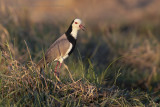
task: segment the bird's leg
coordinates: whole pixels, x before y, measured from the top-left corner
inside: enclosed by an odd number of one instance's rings
[[[57,64],[55,68],[55,72],[54,72],[56,76],[57,74],[57,68],[59,64],[59,62],[57,62]]]
[[[60,69],[62,65],[63,60],[64,60],[62,56],[59,61],[60,65],[59,64],[59,68],[58,75],[60,71]]]
[[[59,68],[60,69],[62,65],[62,64],[61,62]]]
[[[62,64],[60,61],[59,69],[61,68]],[[60,69],[59,71],[58,69],[58,75],[60,73]]]

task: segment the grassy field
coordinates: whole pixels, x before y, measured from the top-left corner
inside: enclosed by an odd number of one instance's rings
[[[74,52],[64,63],[68,66],[69,70],[66,69],[64,64],[60,72],[60,81],[53,75],[54,69],[56,63],[49,64],[44,70],[45,71],[41,74],[37,71],[35,66],[38,61],[43,55],[47,48],[66,30],[72,19],[58,24],[55,22],[46,21],[34,22],[30,19],[30,15],[27,10],[20,11],[22,12],[15,15],[11,8],[2,9],[1,7],[0,12],[0,86],[0,106],[67,106],[71,107],[76,106],[103,106],[101,107],[110,106],[156,106],[160,105],[160,49],[160,36],[159,38],[160,30],[160,16],[155,14],[154,18],[149,16],[144,18],[143,20],[133,22],[123,21],[116,24],[102,23],[98,22],[96,26],[89,22],[84,22],[87,28],[86,32],[79,31],[79,34],[77,46]]]

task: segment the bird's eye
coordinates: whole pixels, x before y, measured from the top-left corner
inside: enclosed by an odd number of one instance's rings
[[[75,24],[78,24],[76,21]]]

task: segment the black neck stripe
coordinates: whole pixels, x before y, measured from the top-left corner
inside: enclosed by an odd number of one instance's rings
[[[76,39],[71,35],[72,29],[72,25],[74,21],[75,20],[73,20],[70,26],[66,32],[65,33],[69,42],[73,45],[73,46],[70,52],[69,51],[69,55],[72,53],[75,47],[76,43]]]

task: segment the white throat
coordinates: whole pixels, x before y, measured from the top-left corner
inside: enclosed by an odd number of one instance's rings
[[[71,35],[76,39],[77,39],[77,37],[78,29],[74,29],[76,28],[72,29]]]

